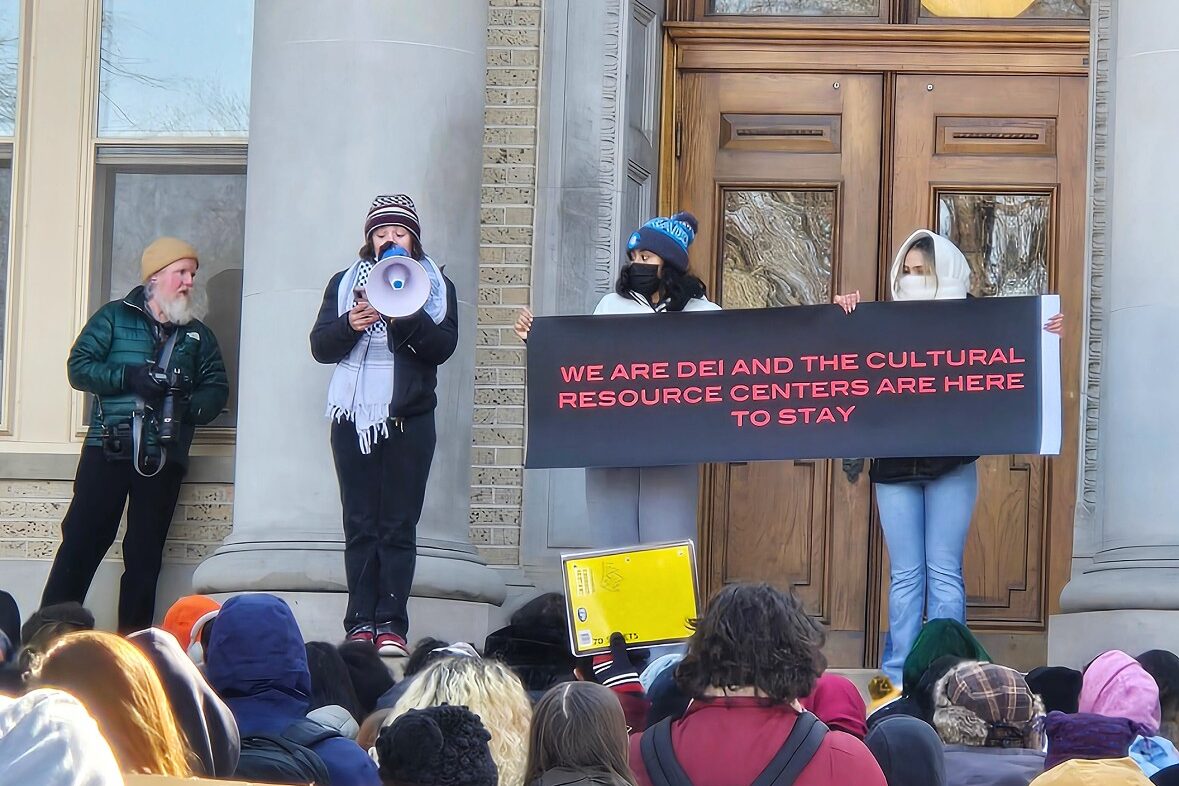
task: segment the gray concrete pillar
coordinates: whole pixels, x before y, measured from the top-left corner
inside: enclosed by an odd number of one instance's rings
[[[406,192],[414,198],[421,216],[423,245],[456,285],[460,302],[460,345],[440,374],[437,449],[419,531],[419,557],[411,611],[412,636],[439,631],[476,638],[491,605],[503,602],[504,585],[468,542],[469,481],[483,120],[487,3],[480,0],[334,0],[256,0],[255,11],[241,346],[240,410],[236,458],[234,530],[229,540],[195,572],[194,585],[197,592],[282,591],[292,602],[306,633],[338,638],[346,593],[339,500],[323,410],[331,368],[313,362],[307,339],[329,277],[355,261],[368,205],[376,193]]]
[[[1091,563],[1080,570],[1061,594],[1062,613],[1050,622],[1049,655],[1051,662],[1081,666],[1100,651],[1115,647],[1134,653],[1157,646],[1172,649],[1179,630],[1179,540],[1175,496],[1175,445],[1179,443],[1179,421],[1174,414],[1179,371],[1171,356],[1179,341],[1179,308],[1172,295],[1179,287],[1179,267],[1172,263],[1175,192],[1179,181],[1179,154],[1172,141],[1179,122],[1179,103],[1167,99],[1179,77],[1179,6],[1170,0],[1139,0],[1111,4],[1111,80],[1096,87],[1107,94],[1112,133],[1106,157],[1108,184],[1108,274],[1096,280],[1106,305],[1099,416],[1098,550]]]

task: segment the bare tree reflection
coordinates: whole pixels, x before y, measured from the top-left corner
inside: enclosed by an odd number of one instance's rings
[[[938,232],[952,241],[962,250],[972,268],[971,293],[976,296],[1040,295],[1048,291],[1048,253],[1051,198],[1049,194],[976,194],[943,192],[938,195],[939,221]]]
[[[879,12],[880,0],[712,0],[711,12],[715,14],[826,16],[876,16]]]
[[[725,308],[757,308],[829,302],[835,211],[835,192],[830,190],[794,190],[748,191],[727,191],[725,198],[721,293]]]
[[[120,130],[165,135],[188,135],[194,133],[244,135],[248,129],[249,105],[248,84],[245,92],[234,92],[224,80],[197,79],[180,76],[162,76],[153,72],[153,65],[146,60],[126,55],[119,37],[132,30],[146,36],[152,34],[133,20],[129,14],[117,14],[105,7],[102,13],[99,90],[102,110],[108,110],[118,118],[118,122],[100,124],[121,126]],[[148,91],[159,91],[173,95],[150,102],[151,109],[134,116],[132,112],[121,106],[114,96],[129,85]]]

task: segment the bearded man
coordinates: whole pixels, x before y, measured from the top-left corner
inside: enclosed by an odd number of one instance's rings
[[[155,595],[165,541],[185,471],[195,426],[206,424],[219,415],[229,395],[224,363],[213,333],[200,320],[206,310],[202,292],[193,288],[199,264],[196,249],[182,240],[165,237],[152,242],[141,255],[142,284],[124,298],[107,303],[90,318],[72,347],[67,366],[70,385],[93,396],[92,415],[76,473],[73,498],[62,523],[62,539],[41,600],[42,606],[69,601],[83,602],[98,566],[114,540],[125,506],[127,510],[127,527],[123,542],[123,570],[118,607],[118,628],[123,633],[150,628],[154,615]]]

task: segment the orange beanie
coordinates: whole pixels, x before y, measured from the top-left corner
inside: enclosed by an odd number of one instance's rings
[[[192,595],[180,598],[168,610],[161,625],[162,629],[172,634],[178,641],[182,649],[187,651],[190,645],[194,626],[200,619],[210,612],[220,610],[220,604],[211,598],[201,595]]]

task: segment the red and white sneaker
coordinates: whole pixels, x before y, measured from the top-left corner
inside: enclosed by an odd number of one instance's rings
[[[360,625],[351,629],[346,637],[349,642],[357,641],[373,645],[375,641],[375,631],[371,625]]]
[[[406,639],[400,635],[387,630],[383,631],[379,630],[376,634],[375,639],[375,645],[380,656],[388,657],[408,657],[409,653],[407,645]]]

